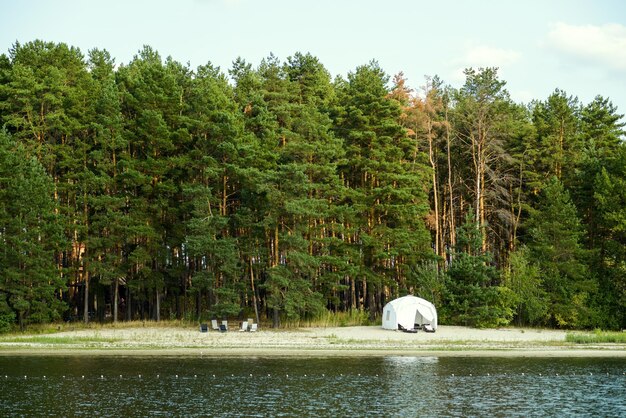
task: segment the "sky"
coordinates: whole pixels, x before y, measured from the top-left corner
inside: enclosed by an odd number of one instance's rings
[[[25,43],[36,39],[66,43],[80,48],[85,55],[92,48],[107,49],[119,64],[129,63],[144,45],[149,45],[164,57],[168,56],[193,68],[210,62],[226,73],[237,56],[256,66],[271,53],[283,61],[297,52],[310,53],[318,58],[333,76],[343,76],[375,58],[390,77],[402,71],[409,86],[418,91],[424,84],[425,76],[438,76],[446,83],[458,88],[464,83],[463,68],[498,67],[500,79],[507,82],[506,87],[515,102],[526,103],[533,99],[544,100],[557,88],[587,104],[597,95],[610,98],[620,114],[626,113],[626,0],[394,0],[122,0],[0,0],[0,53],[7,53],[15,42]]]

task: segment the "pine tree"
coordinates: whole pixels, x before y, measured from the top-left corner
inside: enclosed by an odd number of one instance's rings
[[[297,53],[282,62],[272,55],[255,67],[238,58],[230,71],[233,84],[211,63],[193,70],[145,46],[129,64],[117,66],[106,50],[90,50],[87,61],[79,49],[60,43],[37,41],[16,45],[0,59],[0,120],[12,139],[5,144],[0,213],[7,231],[33,245],[25,250],[9,233],[1,232],[7,274],[0,294],[0,329],[58,317],[60,300],[70,305],[67,317],[103,320],[110,305],[113,319],[252,315],[280,320],[310,318],[326,310],[367,310],[374,319],[388,297],[417,292],[449,301],[448,320],[482,326],[507,323],[514,311],[519,322],[567,327],[624,326],[624,286],[622,238],[623,118],[609,100],[599,96],[586,106],[560,90],[526,108],[511,101],[496,69],[466,70],[466,84],[456,92],[436,78],[427,79],[424,96],[416,96],[400,74],[390,90],[389,78],[375,61],[331,82],[327,69],[312,55]],[[30,261],[21,259],[22,254],[33,254],[33,284],[22,273]],[[64,240],[43,221],[50,210]],[[35,197],[14,202],[23,189],[35,190]],[[29,213],[38,203],[43,207],[37,218]],[[44,287],[42,277],[50,275],[51,287]],[[48,186],[53,205],[43,199]],[[50,245],[38,240],[48,234]],[[44,172],[41,183],[31,180]]]
[[[190,105],[190,117],[193,121],[190,133],[193,139],[188,155],[188,169],[186,175],[185,199],[189,201],[191,217],[186,223],[185,247],[194,261],[193,268],[183,290],[196,295],[196,315],[200,318],[205,310],[214,316],[237,315],[241,311],[243,296],[255,293],[250,290],[246,291],[241,276],[242,263],[238,246],[235,223],[240,204],[239,200],[241,192],[240,155],[246,147],[243,143],[243,117],[238,111],[233,92],[224,75],[209,63],[197,69],[191,84]]]
[[[576,97],[568,96],[566,92],[558,89],[548,97],[545,102],[536,102],[533,109],[533,121],[537,134],[537,140],[533,154],[529,156],[534,160],[535,172],[538,176],[536,186],[539,190],[542,188],[541,184],[548,182],[552,176],[555,176],[567,186],[569,185],[569,176],[573,171],[578,159],[580,150],[579,123],[580,104]]]
[[[289,319],[296,319],[305,314],[315,314],[323,309],[322,297],[314,287],[321,266],[313,251],[318,237],[312,227],[323,222],[328,206],[322,187],[336,177],[333,169],[321,165],[332,164],[333,153],[337,151],[333,144],[333,137],[329,135],[330,119],[319,112],[315,104],[324,100],[323,81],[329,86],[327,73],[314,57],[298,54],[283,66],[273,55],[262,62],[259,68],[265,105],[273,120],[274,145],[265,141],[266,148],[276,156],[276,165],[268,170],[264,170],[265,186],[264,194],[268,204],[265,220],[266,233],[270,241],[268,279],[262,286],[268,293],[268,306],[274,310],[274,326],[278,325],[280,313],[285,313]]]
[[[548,309],[548,295],[543,286],[543,281],[541,273],[537,264],[532,261],[530,252],[527,247],[522,246],[510,254],[510,259],[509,268],[504,273],[503,284],[512,291],[515,297],[516,312],[515,314],[518,326],[527,325],[538,325],[545,321]]]
[[[463,182],[471,187],[468,197],[475,211],[474,218],[481,229],[483,251],[497,251],[494,234],[489,228],[497,228],[502,216],[508,214],[507,208],[502,208],[502,202],[510,202],[508,194],[510,179],[507,175],[508,166],[502,163],[511,160],[506,145],[513,133],[510,122],[513,115],[513,108],[504,81],[498,79],[497,68],[482,68],[477,71],[471,68],[465,70],[466,82],[456,95],[456,104],[454,114],[454,124],[460,148],[458,158],[463,158],[471,164],[467,164],[468,172],[461,175]]]
[[[595,189],[594,181],[608,161],[612,159],[617,155],[623,137],[626,133],[624,129],[626,123],[622,121],[623,115],[618,114],[615,106],[607,99],[597,96],[592,102],[582,108],[580,119],[580,127],[581,147],[574,173],[570,178],[570,191],[572,199],[576,206],[586,230],[587,248],[594,248],[598,246],[597,241],[603,237],[598,236],[599,227],[597,223],[600,216],[593,196]]]
[[[43,323],[61,319],[65,306],[60,300],[61,293],[66,289],[55,262],[55,253],[59,251],[63,243],[63,236],[56,212],[57,208],[53,199],[53,181],[36,159],[29,155],[25,147],[12,141],[6,132],[0,130],[0,240],[1,245],[0,257],[0,329],[8,329],[16,317],[21,331],[29,323]]]
[[[350,283],[352,307],[367,308],[374,317],[382,308],[383,297],[387,286],[395,290],[407,288],[407,280],[411,267],[429,255],[428,245],[429,239],[423,220],[428,211],[428,173],[422,154],[416,159],[414,142],[400,123],[401,109],[399,103],[389,96],[387,85],[388,78],[375,61],[366,66],[358,67],[355,72],[348,75],[348,80],[337,82],[339,105],[335,115],[336,135],[344,140],[346,151],[346,163],[340,166],[340,172],[345,186],[348,190],[346,196],[351,212],[346,221],[346,239],[354,249],[352,263],[359,267],[358,275]],[[360,301],[366,301],[364,307]]]
[[[83,288],[84,316],[87,321],[89,273],[87,258],[90,250],[86,244],[88,231],[88,197],[91,192],[93,179],[88,168],[89,162],[90,140],[88,122],[92,116],[88,98],[91,82],[82,53],[78,49],[62,43],[58,44],[36,40],[23,45],[16,43],[10,52],[11,64],[7,83],[1,88],[8,99],[3,104],[4,122],[17,141],[23,143],[28,154],[37,158],[54,182],[54,194],[69,246],[58,255],[59,266],[64,268],[63,272],[71,286],[69,296],[80,299],[75,290]]]
[[[588,266],[588,255],[581,245],[584,234],[576,210],[567,191],[557,177],[552,177],[546,186],[540,198],[538,207],[531,215],[527,225],[529,234],[528,246],[533,260],[537,262],[543,276],[544,287],[549,297],[549,309],[550,325],[561,327],[575,327],[584,325],[587,320],[593,316],[588,306],[589,297],[596,291],[595,281],[590,277]]]
[[[594,185],[594,198],[597,209],[597,253],[598,262],[595,266],[598,270],[600,290],[595,305],[602,310],[602,316],[599,322],[607,324],[607,328],[622,329],[626,326],[626,211],[626,146],[622,143],[611,158],[607,162],[607,164],[596,177]]]
[[[122,130],[122,118],[119,94],[115,80],[114,61],[106,50],[90,50],[89,55],[89,68],[93,82],[90,94],[93,110],[89,127],[92,142],[88,157],[92,181],[92,192],[88,197],[90,224],[88,239],[89,254],[87,254],[88,262],[97,293],[102,294],[105,287],[111,286],[111,314],[115,323],[126,312],[118,312],[121,302],[120,285],[124,283],[127,267],[124,262],[125,223],[126,219],[125,209],[126,199],[120,187],[121,158],[127,146]],[[101,302],[98,316],[101,320],[105,313]]]
[[[509,288],[501,286],[498,272],[492,263],[492,256],[483,249],[481,231],[478,227],[472,210],[467,212],[464,224],[460,226],[457,232],[457,245],[454,251],[453,260],[447,272],[446,293],[444,305],[442,310],[443,316],[454,323],[482,327],[490,327],[506,325],[511,321],[514,313],[513,308],[515,299],[514,295]]]
[[[120,189],[126,199],[124,210],[126,214],[125,227],[126,240],[124,251],[128,267],[126,282],[126,305],[131,309],[129,295],[139,300],[135,307],[140,317],[160,320],[161,301],[165,285],[172,274],[168,260],[179,259],[173,255],[181,248],[183,237],[179,211],[182,198],[182,179],[185,159],[181,159],[179,154],[186,149],[189,139],[184,113],[186,108],[185,82],[187,69],[169,58],[163,63],[159,54],[147,45],[127,67],[120,68],[117,74],[122,103],[123,133],[129,144],[120,158],[120,166],[124,168],[119,175]]]

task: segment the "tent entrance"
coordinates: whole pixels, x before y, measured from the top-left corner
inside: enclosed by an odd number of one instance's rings
[[[417,306],[415,313],[414,326],[416,328],[420,328],[424,325],[430,325],[434,318],[430,309],[426,309],[425,307],[421,306]]]

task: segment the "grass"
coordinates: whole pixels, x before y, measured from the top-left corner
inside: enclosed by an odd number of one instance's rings
[[[597,330],[591,333],[568,333],[566,336],[566,341],[571,343],[580,344],[598,344],[609,343],[626,344],[626,332],[613,332]]]
[[[79,321],[75,322],[68,322],[45,324],[30,324],[26,330],[27,334],[52,334],[66,331],[87,330],[110,329],[120,329],[144,327],[149,328],[179,328],[183,329],[194,328],[198,326],[197,322],[193,322],[178,320],[146,321],[137,320],[139,321],[121,321],[116,323],[110,322],[101,323],[95,322],[84,323]]]
[[[111,338],[107,338],[99,336],[98,330],[138,328],[168,328],[191,329],[198,327],[197,323],[185,321],[171,320],[157,321],[126,321],[114,323],[102,323],[92,322],[88,323],[80,322],[67,322],[47,324],[30,324],[24,332],[17,331],[4,334],[0,334],[0,343],[8,343],[66,345],[86,345],[113,344],[122,340]],[[95,335],[91,336],[59,336],[57,333],[79,331],[81,330],[96,330]]]
[[[9,336],[0,337],[0,342],[7,343],[29,343],[48,344],[57,345],[82,344],[80,345],[95,343],[114,343],[120,340],[111,338],[106,338],[95,336],[86,337],[70,336],[39,335],[29,336],[21,336],[11,335]]]
[[[363,310],[354,309],[346,312],[339,312],[325,311],[316,317],[312,318],[293,320],[284,320],[281,325],[285,328],[318,327],[339,327],[358,326],[373,325],[369,319],[369,314]]]

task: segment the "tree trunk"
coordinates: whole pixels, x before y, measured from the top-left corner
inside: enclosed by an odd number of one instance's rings
[[[255,314],[256,322],[258,325],[260,322],[256,293],[256,292],[253,267],[252,261],[252,257],[250,257],[249,260],[250,277],[251,285],[251,289],[253,297],[253,301]]]
[[[19,328],[21,332],[24,332],[25,328],[24,323],[24,313],[23,311],[19,311],[18,314],[18,318]]]
[[[196,316],[198,320],[199,322],[201,318],[202,293],[201,289],[199,289],[196,294]]]
[[[478,219],[482,238],[482,251],[485,252],[487,251],[487,245],[486,222],[485,195],[485,173],[486,169],[485,164],[485,159],[484,154],[481,159],[481,165],[480,176],[481,180],[480,184],[481,186],[479,203],[480,211],[479,209],[480,218]]]
[[[278,308],[273,308],[273,328],[279,328],[280,326],[280,312]]]
[[[155,297],[156,301],[155,302],[155,320],[158,322],[160,322],[160,300],[161,298],[160,293],[158,288],[156,288],[155,293]]]
[[[429,147],[429,159],[432,170],[432,182],[433,192],[435,227],[435,253],[439,256],[443,256],[441,241],[440,215],[439,210],[439,197],[438,193],[437,170],[434,154],[432,126],[432,121],[428,120],[428,132],[427,132]]]
[[[367,280],[364,276],[362,283],[362,293],[360,297],[358,299],[359,305],[359,309],[360,309],[364,310],[366,307],[367,299],[367,294],[368,288],[367,284]]]
[[[456,244],[455,217],[454,203],[453,190],[452,171],[451,156],[451,149],[450,126],[448,119],[448,114],[446,108],[446,123],[446,138],[447,152],[448,178],[449,200],[449,243],[451,248],[454,248]]]
[[[476,137],[475,133],[470,133],[471,145],[471,151],[473,168],[474,184],[473,208],[474,212],[474,218],[476,223],[478,224],[480,216],[479,210],[480,190],[480,177],[479,173],[480,169],[479,152],[479,142]]]
[[[481,119],[478,122],[478,132],[474,135],[472,135],[472,142],[473,160],[475,171],[475,220],[477,228],[481,231],[482,239],[482,251],[486,250],[485,216],[484,192],[485,188],[484,183],[485,179],[486,161],[485,149],[486,139],[486,134],[484,131]]]
[[[113,312],[113,321],[114,323],[118,322],[118,314],[119,294],[119,279],[115,277],[114,284],[114,291]]]
[[[84,280],[84,293],[83,297],[84,299],[83,310],[83,321],[86,323],[90,322],[89,321],[89,274],[87,271],[83,271],[84,275],[83,274]]]
[[[350,307],[352,310],[356,309],[356,287],[354,278],[349,278],[350,286]]]
[[[132,309],[130,289],[129,288],[127,284],[126,291],[126,306],[125,319],[129,321],[132,317]]]
[[[565,126],[565,122],[563,118],[561,118],[560,122],[558,139],[557,148],[557,157],[555,167],[555,173],[556,177],[560,180],[562,179],[562,166],[564,158],[564,146]]]
[[[368,299],[369,317],[370,321],[374,322],[376,318],[377,314],[376,296],[374,292],[374,286],[369,285],[371,286],[370,287],[368,294]]]
[[[274,263],[273,267],[277,266],[280,264],[279,245],[279,230],[278,223],[275,228],[274,235]]]
[[[522,209],[521,201],[522,197],[523,167],[523,160],[520,165],[519,187],[517,201],[517,214],[512,213],[514,221],[513,224],[512,240],[511,247],[511,252],[515,250],[516,243],[517,239],[517,231],[520,221]]]
[[[222,216],[226,216],[227,212],[227,186],[228,176],[225,174],[223,174],[222,183],[223,192],[222,194],[221,209],[220,211]]]

